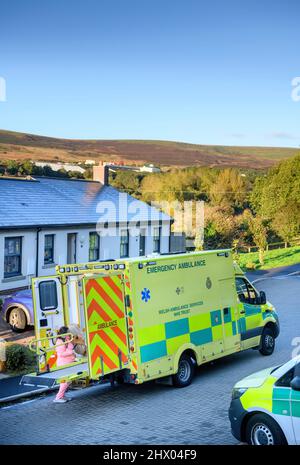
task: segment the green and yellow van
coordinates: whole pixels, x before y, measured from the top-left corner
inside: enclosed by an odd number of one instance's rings
[[[282,445],[287,444],[296,445],[300,445],[300,357],[295,357],[284,365],[263,370],[253,374],[241,380],[234,386],[229,414],[233,435],[240,441],[255,445]]]
[[[196,366],[235,353],[252,348],[257,349],[264,355],[272,355],[275,345],[275,340],[279,333],[278,317],[274,308],[266,299],[264,292],[258,292],[234,262],[231,250],[214,250],[191,253],[130,258],[122,260],[66,265],[57,267],[55,276],[33,278],[32,285],[35,319],[36,340],[33,345],[39,358],[38,380],[26,377],[23,381],[29,383],[40,382],[41,378],[50,384],[64,380],[72,381],[77,378],[86,378],[97,382],[105,378],[139,384],[160,378],[170,378],[176,387],[185,387],[191,383]],[[72,367],[61,368],[56,366],[55,344],[57,332],[61,326],[79,325],[84,334],[87,349],[85,358],[81,357]]]

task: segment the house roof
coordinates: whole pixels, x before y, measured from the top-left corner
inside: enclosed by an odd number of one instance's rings
[[[145,222],[152,221],[170,221],[170,217],[145,203],[137,200],[128,194],[122,193],[110,186],[106,186],[96,181],[88,181],[41,177],[28,178],[30,179],[6,178],[0,178],[0,229],[17,228],[92,225],[98,223],[105,223],[135,221]]]

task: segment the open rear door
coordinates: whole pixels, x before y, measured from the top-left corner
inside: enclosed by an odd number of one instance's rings
[[[35,321],[35,330],[36,340],[39,340],[38,345],[39,352],[45,351],[45,355],[41,355],[39,359],[39,371],[42,372],[56,367],[55,339],[50,337],[56,335],[56,331],[65,324],[63,308],[62,286],[60,280],[55,276],[45,277],[33,278],[32,283],[32,287]],[[53,345],[53,350],[51,349]]]
[[[87,336],[90,376],[93,380],[126,367],[128,363],[128,354],[127,325],[125,312],[124,293],[122,275],[118,274],[85,278],[83,281],[85,306],[87,326]]]

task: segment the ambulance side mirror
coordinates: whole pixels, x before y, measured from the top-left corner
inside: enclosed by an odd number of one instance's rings
[[[267,300],[266,299],[266,295],[264,291],[260,291],[259,298],[259,303],[262,305],[266,304]]]
[[[300,376],[295,376],[292,380],[290,384],[291,388],[296,391],[300,391]]]

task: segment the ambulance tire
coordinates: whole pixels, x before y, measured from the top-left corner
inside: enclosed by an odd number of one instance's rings
[[[262,355],[268,356],[273,354],[275,347],[275,337],[274,332],[272,328],[266,327],[263,331],[261,338],[261,342],[259,350]]]
[[[247,444],[252,445],[286,445],[287,443],[286,439],[281,429],[275,420],[274,420],[269,416],[265,414],[256,414],[250,418],[246,426],[246,440]]]
[[[191,383],[195,374],[195,362],[191,356],[187,354],[183,354],[179,360],[178,369],[177,373],[173,375],[173,385],[176,387],[181,388],[189,386]]]

